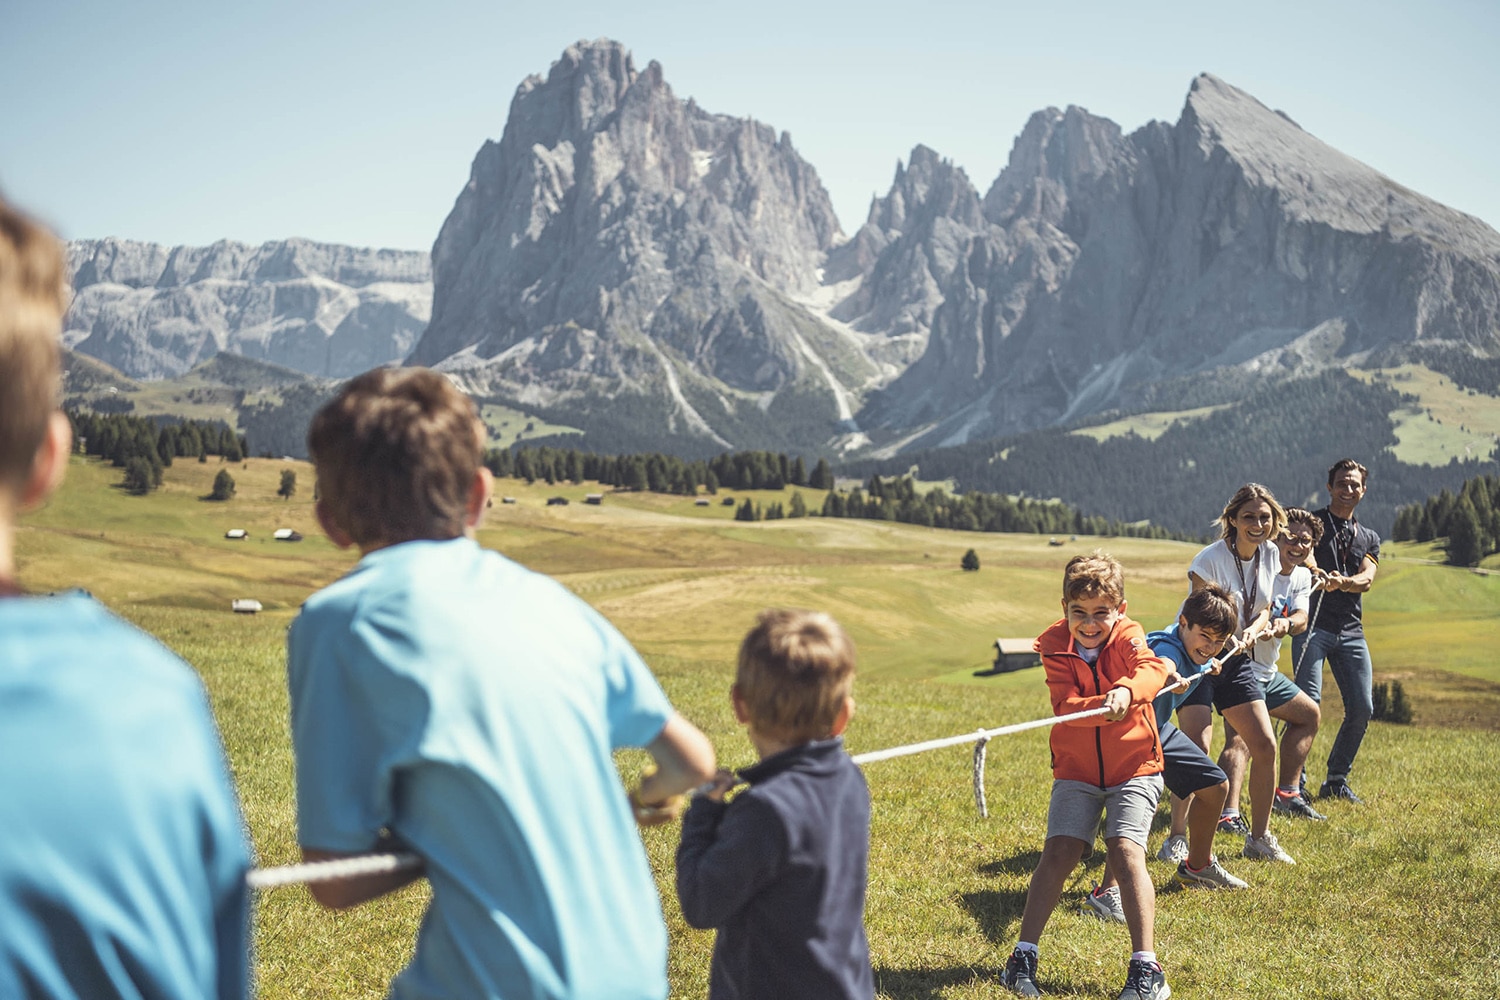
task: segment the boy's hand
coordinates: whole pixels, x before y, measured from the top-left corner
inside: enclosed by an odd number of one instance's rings
[[[634,817],[638,825],[644,828],[657,826],[676,820],[682,812],[684,800],[682,795],[673,795],[659,802],[641,801],[639,789],[629,792],[629,799]]]
[[[1131,694],[1129,690],[1123,687],[1114,687],[1105,695],[1104,706],[1108,710],[1104,717],[1110,721],[1117,721],[1125,717],[1131,703]]]
[[[722,802],[727,792],[741,782],[738,776],[732,771],[721,768],[710,782],[700,787],[699,792],[711,801]]]
[[[1191,679],[1183,676],[1175,671],[1169,674],[1162,689],[1174,693],[1182,693],[1186,691],[1190,685]]]

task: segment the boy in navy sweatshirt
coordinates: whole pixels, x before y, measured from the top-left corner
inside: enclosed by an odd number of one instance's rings
[[[761,762],[736,774],[722,770],[708,791],[696,797],[685,818],[677,859],[677,889],[685,919],[692,927],[718,929],[711,966],[710,1000],[748,997],[871,1000],[875,989],[863,919],[869,850],[870,800],[864,777],[844,750],[841,735],[853,714],[854,647],[839,625],[826,614],[793,610],[767,610],[742,642],[731,698],[736,718],[744,725]],[[742,780],[750,785],[725,803],[725,794]]]

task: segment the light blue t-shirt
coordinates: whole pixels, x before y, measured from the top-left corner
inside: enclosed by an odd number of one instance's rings
[[[659,735],[672,710],[655,679],[625,639],[602,617],[556,582],[461,539],[404,543],[367,554],[349,575],[311,597],[290,629],[288,661],[300,842],[305,848],[336,852],[367,852],[387,828],[424,858],[433,894],[411,962],[390,987],[393,998],[661,999],[666,993],[666,935],[656,887],[611,755],[614,748],[645,746]]]
[[[222,749],[200,681],[194,672],[157,642],[115,618],[86,595],[0,598],[0,997],[243,999],[249,990],[248,845]]]
[[[1153,653],[1172,664],[1176,672],[1182,677],[1191,678],[1203,672],[1206,666],[1195,664],[1187,652],[1179,636],[1179,625],[1175,623],[1166,629],[1152,632],[1147,635],[1147,641]],[[1157,717],[1158,729],[1170,721],[1172,714],[1193,692],[1195,687],[1191,686],[1185,691],[1178,693],[1164,688],[1152,703]],[[1200,678],[1195,684],[1204,683]]]

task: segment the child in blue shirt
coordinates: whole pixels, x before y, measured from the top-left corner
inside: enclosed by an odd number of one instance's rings
[[[710,1000],[762,997],[784,1000],[870,1000],[875,991],[863,919],[869,854],[870,798],[863,776],[844,750],[841,735],[853,713],[854,648],[842,629],[827,614],[773,609],[764,613],[742,643],[731,698],[736,717],[745,727],[761,762],[735,775],[721,770],[710,791],[697,797],[685,817],[677,859],[677,889],[685,919],[694,927],[718,929],[711,966]],[[741,780],[750,785],[726,804],[724,795]]]
[[[83,593],[27,597],[14,579],[14,523],[18,514],[44,500],[60,484],[70,456],[71,426],[57,406],[60,322],[66,303],[66,270],[61,247],[51,235],[0,201],[0,707],[0,997],[157,998],[164,1000],[239,1000],[249,993],[248,843],[224,755],[198,675],[159,643],[121,621]]]
[[[363,554],[350,574],[309,598],[288,636],[288,668],[297,781],[299,840],[308,861],[400,846],[420,856],[433,893],[411,962],[391,984],[391,997],[659,1000],[666,995],[666,936],[653,877],[634,825],[674,817],[670,801],[714,775],[713,751],[702,734],[673,710],[650,672],[625,639],[604,619],[560,585],[477,545],[472,535],[489,499],[492,478],[481,462],[483,431],[473,404],[444,377],[424,369],[379,369],[353,379],[315,417],[307,438],[317,474],[317,516],[330,539]],[[401,871],[312,886],[314,897],[331,908],[355,905],[411,882],[424,872]],[[657,764],[627,799],[611,756],[619,747],[645,747]]]

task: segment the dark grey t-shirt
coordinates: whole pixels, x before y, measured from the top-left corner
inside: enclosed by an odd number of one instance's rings
[[[1314,556],[1318,566],[1326,571],[1352,576],[1359,572],[1366,556],[1378,563],[1380,540],[1376,532],[1358,523],[1357,518],[1339,519],[1326,507],[1313,512],[1323,523],[1323,536],[1314,549]],[[1331,591],[1322,593],[1321,606],[1317,605],[1317,596],[1313,600],[1318,614],[1311,627],[1335,632],[1345,637],[1362,637],[1362,594],[1342,591]]]

